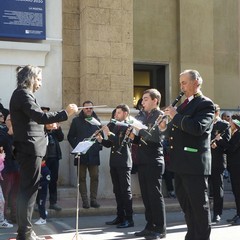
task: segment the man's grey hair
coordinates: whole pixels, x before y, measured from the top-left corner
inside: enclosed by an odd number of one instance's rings
[[[192,81],[193,80],[197,80],[200,87],[202,85],[203,81],[203,80],[200,74],[197,70],[187,69],[189,70],[184,70],[181,74],[180,72],[180,76],[185,74],[189,74]]]

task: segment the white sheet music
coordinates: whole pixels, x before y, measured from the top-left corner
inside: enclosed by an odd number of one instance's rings
[[[79,154],[77,153],[84,154],[89,150],[89,148],[96,142],[94,141],[81,141],[83,142],[79,142],[77,146],[75,147],[71,153],[74,154]]]

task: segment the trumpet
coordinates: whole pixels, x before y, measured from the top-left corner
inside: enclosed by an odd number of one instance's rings
[[[168,116],[164,114],[160,114],[158,118],[155,121],[155,122],[151,128],[147,131],[146,131],[148,135],[147,135],[144,137],[143,138],[144,142],[146,142],[152,134],[152,133],[160,123],[164,121]],[[184,92],[180,92],[176,99],[175,99],[171,105],[173,107],[179,102],[181,98],[184,94]]]

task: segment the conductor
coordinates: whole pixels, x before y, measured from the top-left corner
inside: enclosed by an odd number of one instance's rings
[[[41,165],[42,159],[46,152],[47,140],[44,130],[44,124],[48,124],[67,120],[69,115],[70,116],[79,110],[75,104],[69,104],[66,109],[56,112],[43,112],[34,95],[34,93],[42,86],[42,69],[38,67],[29,65],[22,67],[17,67],[17,86],[12,95],[10,102],[10,111],[14,134],[14,144],[16,152],[16,160],[18,161],[20,168],[20,182],[19,191],[17,199],[17,221],[18,227],[16,240],[39,240],[43,238],[36,236],[36,235],[32,228],[31,220],[33,211],[34,204],[36,200],[37,193],[40,176]]]

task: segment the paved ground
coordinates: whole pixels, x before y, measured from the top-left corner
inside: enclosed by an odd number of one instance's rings
[[[80,216],[79,221],[79,230],[76,232],[76,218],[54,218],[48,219],[47,225],[38,226],[34,226],[34,229],[38,235],[46,235],[50,237],[45,239],[62,240],[116,240],[124,240],[129,239],[142,240],[145,238],[136,238],[133,232],[143,230],[145,223],[144,214],[135,214],[134,217],[135,227],[120,230],[113,226],[109,226],[105,225],[105,222],[111,220],[115,217],[114,215],[102,216]],[[226,219],[231,217],[235,214],[235,210],[231,209],[224,210],[223,219],[220,223],[212,226],[211,240],[235,240],[239,239],[240,233],[240,226],[231,226],[226,223]],[[183,240],[186,233],[186,226],[184,222],[183,215],[180,211],[175,212],[167,212],[167,240]],[[0,240],[7,240],[11,237],[16,236],[16,225],[13,229],[5,229],[0,231]]]

